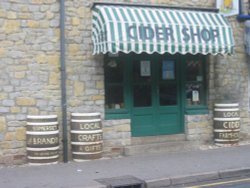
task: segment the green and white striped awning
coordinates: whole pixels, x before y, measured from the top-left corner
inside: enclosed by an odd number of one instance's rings
[[[232,30],[228,22],[221,14],[207,11],[200,11],[184,10],[170,9],[158,7],[146,7],[132,6],[114,5],[96,4],[93,8],[93,21],[92,38],[94,46],[93,54],[105,53],[109,52],[115,54],[119,52],[129,53],[130,52],[140,53],[145,52],[151,54],[155,52],[162,54],[166,52],[172,54],[178,53],[183,54],[191,53],[190,54],[229,54],[233,52],[234,43]]]

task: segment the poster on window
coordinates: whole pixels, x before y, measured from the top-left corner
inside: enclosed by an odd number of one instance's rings
[[[140,72],[141,76],[150,76],[151,74],[150,61],[141,61],[140,64]]]
[[[167,61],[163,61],[162,66],[162,79],[165,80],[171,80],[175,79],[175,66],[174,61],[170,61],[166,60]]]
[[[220,13],[224,15],[225,16],[230,16],[237,15],[239,12],[239,0],[217,0],[216,3],[216,8],[219,9]]]
[[[195,90],[193,90],[192,93],[192,101],[194,102],[198,102],[199,100],[199,91]]]

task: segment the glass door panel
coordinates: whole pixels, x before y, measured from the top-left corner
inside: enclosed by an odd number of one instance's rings
[[[149,61],[141,61],[137,60],[133,62],[133,106],[136,107],[148,107],[152,106],[152,88],[151,83],[152,85],[151,72],[151,62]]]
[[[159,89],[159,100],[160,106],[172,106],[177,105],[177,88],[175,83],[168,84],[166,83],[164,84],[160,84]]]
[[[177,91],[176,66],[176,62],[173,60],[164,60],[160,62],[158,76],[159,74],[159,86],[158,84],[159,104],[161,106],[173,106],[177,105],[177,95],[178,95]]]
[[[133,95],[134,101],[134,107],[148,107],[152,105],[151,88],[151,86],[149,85],[143,85],[135,84],[134,87],[134,97]]]

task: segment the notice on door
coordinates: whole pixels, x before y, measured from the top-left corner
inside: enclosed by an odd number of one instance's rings
[[[162,79],[165,80],[171,80],[175,79],[175,66],[174,61],[170,61],[166,60],[167,61],[163,61],[162,66]]]
[[[150,76],[151,74],[151,72],[150,61],[141,61],[140,64],[140,72],[141,76]]]

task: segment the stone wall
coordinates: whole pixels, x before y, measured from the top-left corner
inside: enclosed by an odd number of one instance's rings
[[[59,0],[0,0],[0,7],[0,55],[0,160],[0,164],[18,164],[26,162],[26,139],[25,134],[26,118],[27,114],[57,114],[61,121],[61,99],[60,76],[60,51]],[[68,126],[70,124],[70,112],[101,112],[104,119],[104,82],[103,55],[92,56],[91,25],[91,6],[92,0],[65,0],[65,13],[66,63],[67,81],[66,85],[67,95]],[[228,18],[232,24],[235,36],[236,46],[236,53],[232,56],[218,57],[209,57],[208,86],[209,115],[185,116],[187,139],[192,140],[198,138],[202,140],[211,140],[212,124],[212,110],[214,101],[221,97],[226,87],[239,101],[242,109],[242,132],[249,136],[248,99],[248,76],[246,60],[243,44],[243,24],[236,21],[235,17]],[[122,155],[124,146],[131,145],[130,120],[107,120],[103,120],[104,132],[104,153],[108,156]],[[122,2],[154,4],[177,6],[206,7],[211,8],[215,6],[215,0],[124,0],[115,2]],[[60,122],[60,131],[63,131]]]
[[[59,69],[59,4],[54,0],[39,1],[35,0],[28,1],[18,0],[1,0],[0,5],[0,86],[0,163],[11,164],[23,163],[26,159],[25,140],[25,136],[26,114],[56,114],[60,115],[60,89],[59,78],[60,78]]]
[[[185,115],[185,128],[186,132],[185,132],[187,140],[191,141],[195,141],[200,143],[201,144],[211,144],[211,143],[213,136],[213,119],[211,114],[207,114],[203,115],[203,114],[201,115]]]
[[[122,155],[124,152],[124,147],[131,144],[131,135],[130,120],[107,120],[103,122],[103,130],[104,134],[103,138],[104,142],[104,155],[107,156],[112,157]]]
[[[235,15],[231,17],[227,17],[230,22],[233,30],[235,43],[235,53],[230,56],[218,56],[214,57],[214,78],[215,98],[215,102],[219,102],[221,101],[228,100],[234,102],[238,102],[240,106],[241,116],[241,135],[242,139],[248,137],[249,137],[250,122],[249,121],[249,112],[248,114],[249,109],[248,88],[248,82],[249,76],[247,58],[246,53],[244,47],[244,22],[238,22]]]
[[[244,22],[238,22],[236,16],[227,17],[232,27],[234,36],[235,44],[235,53],[230,56],[224,56],[220,55],[214,56],[210,56],[208,62],[209,63],[208,70],[208,106],[210,115],[208,119],[209,124],[205,123],[207,127],[205,130],[203,124],[204,120],[201,121],[200,126],[197,126],[197,123],[192,123],[197,121],[197,117],[193,116],[193,117],[186,116],[186,128],[187,138],[194,140],[204,138],[204,141],[210,141],[206,138],[212,138],[213,135],[208,136],[210,131],[212,135],[212,130],[213,122],[211,119],[213,113],[213,109],[214,103],[226,101],[231,102],[238,102],[240,106],[241,126],[241,132],[240,136],[242,140],[248,139],[250,135],[249,130],[250,130],[249,113],[248,84],[249,74],[248,69],[247,58],[244,47]],[[202,119],[207,117],[205,115]],[[196,132],[199,134],[194,134]]]

